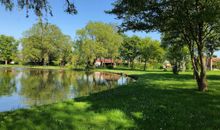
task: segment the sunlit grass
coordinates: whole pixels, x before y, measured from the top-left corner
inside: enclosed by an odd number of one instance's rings
[[[15,129],[19,130],[24,129],[49,129],[53,130],[60,129],[70,129],[85,130],[89,129],[100,130],[107,129],[105,130],[126,129],[160,129],[220,129],[220,71],[208,72],[208,79],[209,88],[208,92],[201,92],[197,91],[197,88],[191,72],[185,72],[178,75],[174,75],[170,72],[164,72],[160,71],[154,72],[150,71],[146,72],[140,71],[118,70],[106,70],[102,69],[97,71],[104,71],[122,73],[128,74],[139,78],[136,82],[114,89],[91,95],[92,96],[77,98],[77,99],[50,105],[36,107],[26,110],[18,110],[11,112],[0,113],[0,129],[8,129],[10,130]]]

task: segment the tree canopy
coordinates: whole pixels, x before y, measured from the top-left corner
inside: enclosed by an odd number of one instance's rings
[[[119,56],[119,50],[118,50],[121,45],[123,39],[122,38],[118,33],[114,25],[98,22],[89,22],[86,26],[86,27],[77,31],[77,35],[76,50],[77,51],[79,52],[81,61],[83,61],[87,66],[88,67],[92,65],[93,66],[97,58],[109,58],[113,59]]]
[[[129,63],[129,67],[130,65],[133,70],[134,68],[134,62],[135,58],[137,58],[140,54],[139,47],[140,41],[141,43],[141,38],[140,38],[137,36],[135,36],[129,37],[125,35],[124,38],[124,42],[122,44],[120,51],[121,56],[123,59],[128,61]]]
[[[16,6],[20,9],[26,9],[27,18],[29,14],[29,10],[35,11],[33,12],[38,16],[42,16],[44,12],[45,13],[49,13],[51,16],[53,15],[52,10],[52,8],[49,2],[49,0],[14,0],[16,1],[12,0],[0,0],[0,4],[4,6],[5,6],[6,10],[12,10],[14,6]],[[65,9],[64,11],[71,14],[76,14],[77,12],[77,11],[74,4],[71,0],[62,0],[64,1]]]
[[[151,61],[149,60],[156,60],[158,61],[163,59],[164,51],[159,41],[153,40],[151,38],[147,37],[147,38],[142,39],[139,45],[139,49],[141,58],[144,60],[144,70],[146,70],[146,63],[149,62]]]
[[[70,37],[66,35],[63,34],[60,29],[56,26],[51,24],[47,24],[43,23],[40,21],[31,28],[25,32],[24,31],[24,36],[22,40],[21,39],[23,48],[22,53],[23,51],[23,56],[24,60],[28,63],[43,65],[50,64],[55,64],[64,65],[69,61],[71,60],[72,48],[73,50],[73,44]]]
[[[6,64],[15,57],[16,57],[17,48],[18,44],[14,38],[10,36],[0,35],[0,56],[1,60],[5,61],[5,65]]]
[[[187,45],[189,50],[194,71],[199,90],[203,91],[207,90],[205,58],[204,52],[208,39],[211,39],[215,41],[212,36],[214,33],[219,35],[220,21],[220,0],[213,0],[209,1],[205,0],[183,0],[179,1],[173,0],[142,0],[138,1],[132,0],[118,0],[112,4],[114,5],[112,10],[107,12],[117,15],[118,18],[122,20],[121,26],[122,30],[129,30],[146,31],[146,32],[158,30],[162,33],[167,33],[172,34],[173,37],[178,37],[185,42],[182,42]]]

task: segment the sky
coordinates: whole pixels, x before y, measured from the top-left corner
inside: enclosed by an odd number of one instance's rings
[[[49,16],[46,16],[48,20],[48,22],[56,25],[61,29],[64,34],[69,35],[70,35],[74,41],[76,31],[86,26],[86,24],[90,21],[95,21],[109,23],[115,23],[119,25],[121,21],[116,19],[116,16],[108,14],[107,14],[103,11],[112,9],[112,5],[110,4],[115,1],[113,0],[74,0],[78,13],[77,15],[71,15],[64,12],[65,7],[64,4],[64,0],[49,0],[50,4],[52,7],[53,12],[54,16],[52,17],[48,15]],[[37,22],[38,18],[31,12],[28,14],[30,14],[28,18],[26,18],[26,11],[24,10],[20,10],[16,7],[11,11],[6,11],[4,7],[0,5],[0,34],[3,34],[12,36],[18,39],[22,38],[22,36],[23,32],[29,29],[33,24]],[[148,33],[142,32],[134,32],[130,31],[126,33],[126,34],[130,36],[135,35],[142,37],[147,37],[145,36],[151,37],[151,38],[156,40],[160,40],[160,33],[158,32],[152,32]],[[220,57],[220,51],[216,54]]]

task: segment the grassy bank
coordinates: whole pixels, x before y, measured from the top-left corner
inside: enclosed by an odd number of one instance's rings
[[[62,129],[77,129],[82,130],[93,129],[97,130],[104,129],[109,130],[120,129],[199,129],[220,129],[220,71],[210,72],[208,73],[209,91],[204,93],[197,91],[195,82],[192,78],[191,72],[187,72],[176,76],[169,72],[151,72],[120,70],[97,70],[100,71],[104,71],[120,73],[126,73],[133,76],[138,77],[138,80],[134,83],[125,86],[99,93],[86,97],[78,98],[74,100],[44,106],[36,107],[26,110],[18,110],[10,112],[0,113],[0,129],[15,129],[19,130],[24,129],[45,129],[49,130]]]
[[[30,65],[0,65],[0,67],[4,67],[17,68],[25,68],[40,69],[49,69],[58,70],[62,69],[63,71],[63,69],[68,70],[66,69],[70,69],[72,68],[57,66],[44,66]]]

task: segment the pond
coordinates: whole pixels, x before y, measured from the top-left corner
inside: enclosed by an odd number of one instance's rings
[[[53,103],[67,100],[73,98],[90,95],[91,94],[110,89],[127,84],[134,80],[124,75],[115,74],[111,73],[95,72],[85,72],[65,70],[47,70],[43,69],[11,68],[0,68],[0,112],[12,110],[22,108],[27,108],[33,106]]]

